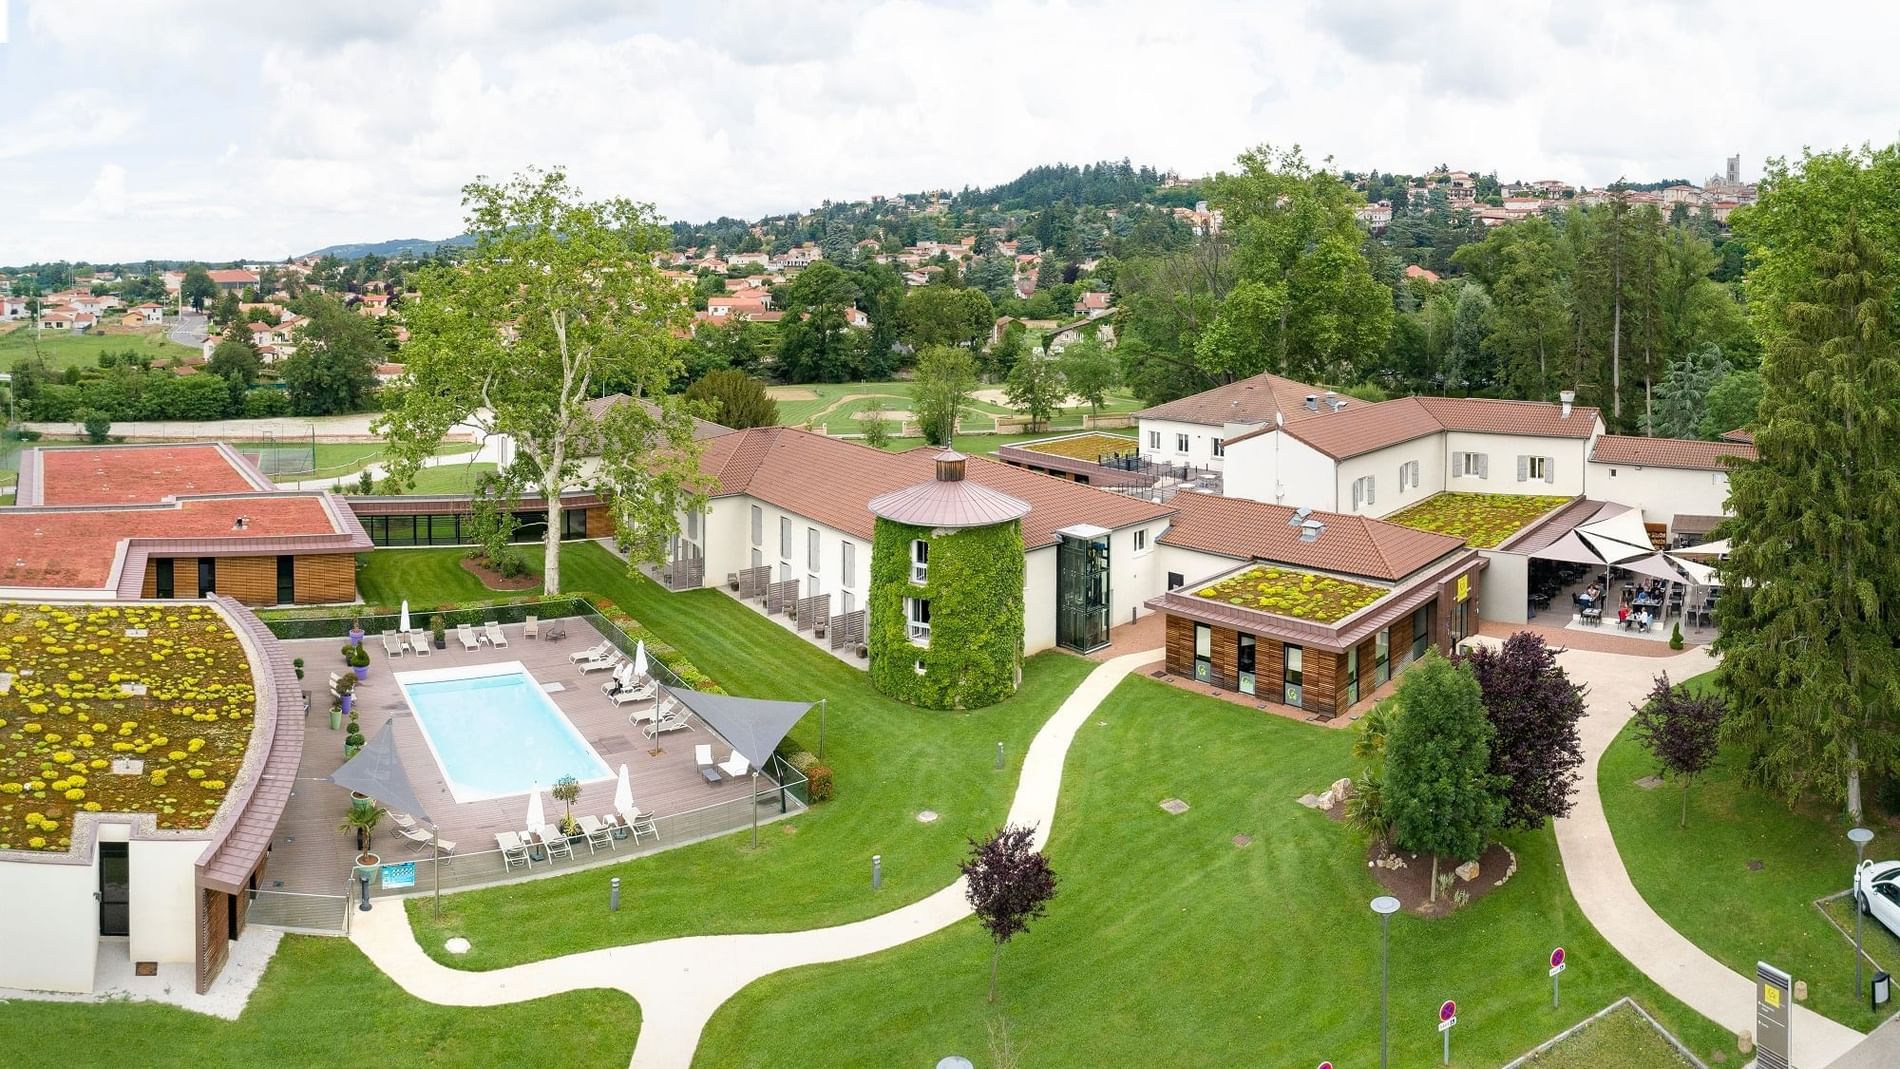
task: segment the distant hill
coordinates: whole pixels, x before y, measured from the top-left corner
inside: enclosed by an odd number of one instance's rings
[[[407,253],[427,253],[442,245],[468,246],[474,244],[474,238],[466,234],[438,240],[414,238],[406,239],[396,239],[372,243],[354,243],[331,245],[302,255],[312,257],[333,256],[342,260],[352,260],[371,255],[386,257]]]

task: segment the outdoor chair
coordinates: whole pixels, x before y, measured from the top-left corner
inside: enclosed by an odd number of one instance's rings
[[[622,689],[631,683],[633,666],[630,661],[617,665],[610,675],[609,679],[602,684],[601,689],[603,694],[612,697],[614,693]]]
[[[608,692],[607,696],[617,706],[633,703],[643,703],[651,701],[655,695],[654,685],[649,681],[642,681],[641,683]]]
[[[740,779],[747,775],[750,769],[749,761],[735,750],[731,752],[728,759],[717,766],[721,772],[729,778]]]
[[[637,845],[642,836],[650,834],[657,840],[659,835],[653,814],[644,812],[636,806],[629,810],[619,810],[609,820],[625,827],[630,831]]]
[[[479,641],[472,626],[467,624],[458,624],[456,632],[457,636],[464,648],[465,652],[476,652],[479,648]]]
[[[617,667],[623,656],[616,650],[612,650],[608,654],[598,659],[584,662],[578,666],[583,675],[597,670],[608,670]]]
[[[710,744],[697,744],[694,749],[696,767],[702,771],[715,767],[712,748]]]
[[[432,645],[430,636],[423,629],[415,629],[410,632],[410,641],[411,647],[417,656],[426,656],[431,653]]]
[[[390,812],[389,817],[399,830],[412,830],[420,827],[419,823],[410,814]]]
[[[678,706],[678,700],[669,694],[663,700],[650,704],[643,704],[631,711],[628,718],[628,722],[636,725],[658,719],[673,712]]]
[[[491,645],[497,648],[504,648],[508,647],[508,641],[498,621],[486,621],[483,625],[483,630]]]
[[[652,739],[665,732],[682,729],[691,730],[690,713],[682,707],[673,707],[662,713],[657,713],[653,720],[643,730],[646,737]]]
[[[545,640],[551,642],[566,639],[566,632],[564,624],[557,620],[550,624],[544,636]]]
[[[586,836],[591,852],[597,852],[600,846],[607,846],[611,849],[616,849],[610,829],[596,816],[588,815],[577,819]]]
[[[569,653],[570,663],[577,663],[597,660],[606,656],[613,648],[611,641],[604,640],[596,645],[585,650]]]
[[[564,856],[572,860],[573,855],[572,848],[567,838],[552,824],[542,826],[538,833],[550,860]]]
[[[532,641],[538,637],[538,616],[530,615],[526,617],[524,624],[524,640]]]
[[[382,643],[387,655],[393,658],[402,655],[402,646],[395,629],[387,629],[382,634]]]
[[[433,846],[441,855],[453,855],[457,845],[455,841],[446,839],[437,839],[428,831],[419,827],[409,828],[400,827],[396,830],[399,836],[413,845],[426,849]]]
[[[519,863],[528,868],[532,869],[532,862],[526,846],[514,832],[495,833],[496,844],[502,855],[506,871],[511,869],[514,864]]]

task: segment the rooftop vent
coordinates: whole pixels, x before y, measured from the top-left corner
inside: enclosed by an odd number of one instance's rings
[[[243,530],[247,528],[249,521],[247,516],[240,515],[234,520],[233,527],[234,530]]]
[[[947,450],[936,457],[936,480],[943,482],[957,482],[965,479],[967,457],[952,450]]]
[[[1317,412],[1319,409],[1317,395],[1311,394],[1305,395],[1305,405],[1307,409]]]
[[[1307,519],[1300,524],[1300,540],[1304,542],[1312,542],[1317,541],[1324,529],[1324,524],[1319,520]]]
[[[1560,392],[1561,418],[1567,419],[1571,415],[1576,394],[1574,390],[1565,390]]]
[[[1288,525],[1292,527],[1299,527],[1311,514],[1313,510],[1309,507],[1299,507],[1289,518]]]

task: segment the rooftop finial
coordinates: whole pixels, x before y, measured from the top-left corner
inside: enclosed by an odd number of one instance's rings
[[[947,449],[936,457],[936,480],[943,482],[954,482],[964,480],[966,473],[966,457],[952,449]]]

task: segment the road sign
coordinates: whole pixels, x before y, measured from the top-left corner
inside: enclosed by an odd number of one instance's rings
[[[1454,1021],[1456,1016],[1456,1003],[1452,1000],[1447,1000],[1440,1006],[1439,1016],[1441,1023]]]
[[[1457,1007],[1454,1000],[1446,1000],[1441,1005],[1439,1013],[1439,1023],[1438,1027],[1443,1041],[1443,1064],[1449,1066],[1449,1038],[1450,1032],[1457,1022],[1456,1011]]]
[[[1319,1064],[1318,1069],[1333,1069],[1333,1064],[1329,1061],[1324,1061]]]
[[[1765,962],[1757,962],[1757,1012],[1756,1045],[1757,1063],[1764,1069],[1788,1069],[1792,1050],[1792,979],[1789,974]]]
[[[1565,950],[1561,947],[1556,947],[1550,955],[1550,975],[1554,977],[1564,970],[1566,962]]]
[[[1453,1016],[1441,1020],[1438,1026],[1439,1031],[1444,1032],[1448,1032],[1457,1022],[1457,1018]]]

